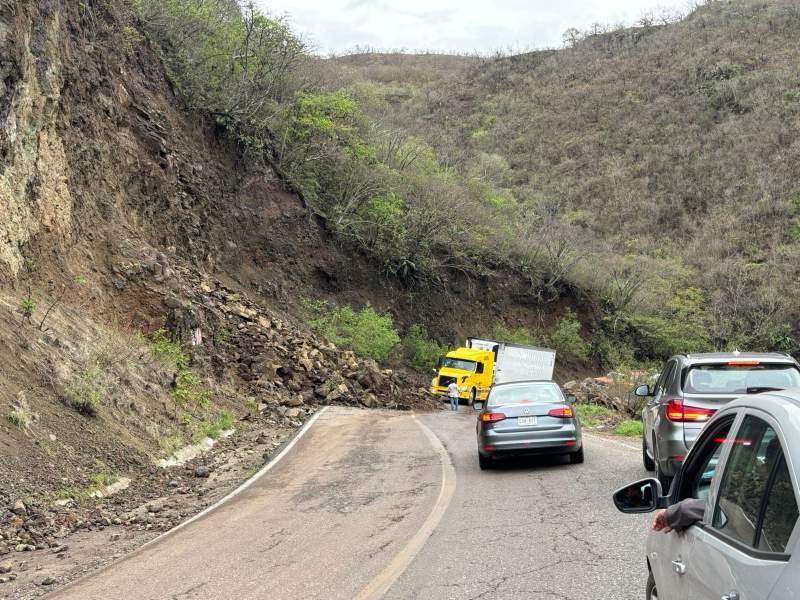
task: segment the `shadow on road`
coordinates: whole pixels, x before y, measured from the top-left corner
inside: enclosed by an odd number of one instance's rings
[[[541,456],[524,456],[496,459],[493,462],[491,471],[543,470],[566,467],[570,465],[568,456],[564,455],[545,455]],[[474,467],[478,468],[477,461]]]

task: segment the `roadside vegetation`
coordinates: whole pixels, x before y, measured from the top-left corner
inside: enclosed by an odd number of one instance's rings
[[[577,415],[583,427],[590,430],[595,430],[627,437],[641,437],[643,432],[643,422],[639,419],[628,419],[623,417],[621,413],[606,407],[592,404],[579,404],[574,406]]]
[[[306,300],[303,304],[306,319],[310,327],[338,346],[351,350],[361,357],[379,361],[400,360],[417,371],[427,373],[441,355],[446,352],[447,347],[431,338],[424,326],[416,324],[409,327],[403,337],[396,327],[390,314],[380,314],[369,306],[356,310],[348,306],[338,306],[330,302]]]
[[[220,408],[213,398],[214,392],[191,368],[189,355],[184,347],[172,338],[166,330],[160,329],[151,334],[149,340],[151,354],[175,370],[172,385],[174,399],[180,411],[179,420],[181,426],[159,438],[159,446],[165,454],[171,455],[189,440],[197,442],[204,438],[218,439],[224,432],[233,428],[237,417],[232,411]]]
[[[792,300],[798,293],[800,199],[797,132],[782,125],[800,117],[799,66],[782,58],[799,50],[800,9],[792,2],[707,1],[687,15],[645,15],[634,29],[569,30],[562,50],[482,58],[359,54],[323,61],[313,56],[284,21],[261,14],[252,4],[221,0],[134,0],[139,27],[162,57],[188,106],[208,114],[249,153],[268,162],[338,234],[378,259],[384,275],[408,286],[435,285],[452,272],[478,277],[497,267],[527,281],[531,299],[545,306],[567,296],[586,300],[588,315],[565,314],[557,328],[540,338],[575,362],[588,361],[608,366],[660,359],[674,352],[737,348],[796,351],[799,309]],[[365,356],[384,359],[399,342],[377,316],[343,312],[318,326]],[[366,340],[351,335],[336,324],[362,318],[378,326],[379,338]]]
[[[21,407],[13,407],[7,415],[7,419],[11,424],[20,429],[27,429],[30,425],[33,419],[33,415],[28,409]]]

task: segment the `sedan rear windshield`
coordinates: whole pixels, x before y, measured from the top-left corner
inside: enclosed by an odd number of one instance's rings
[[[758,364],[752,365],[714,364],[691,366],[684,375],[683,391],[692,394],[748,394],[774,390],[781,390],[793,387],[800,387],[800,372],[793,365],[781,364]]]
[[[564,403],[564,398],[559,388],[556,384],[548,382],[540,383],[529,383],[514,385],[506,385],[492,389],[489,396],[488,401],[488,406],[495,406],[525,403]]]
[[[476,368],[476,362],[472,361],[453,358],[443,357],[440,362],[440,368],[448,368],[473,372]]]

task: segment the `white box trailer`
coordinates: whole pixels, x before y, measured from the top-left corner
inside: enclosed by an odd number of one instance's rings
[[[554,371],[556,352],[550,349],[477,338],[469,338],[465,347],[492,351],[495,355],[495,364],[493,378],[493,385],[518,381],[535,380],[552,380]]]

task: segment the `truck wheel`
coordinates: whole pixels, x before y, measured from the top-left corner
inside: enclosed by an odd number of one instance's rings
[[[491,458],[483,456],[479,452],[478,457],[479,466],[481,470],[489,470],[493,468],[493,462]]]
[[[474,403],[476,399],[476,390],[474,387],[471,391],[468,401],[468,406],[473,406]]]
[[[655,471],[655,463],[652,458],[651,459],[647,452],[646,438],[643,435],[642,442],[642,454],[644,467],[647,471],[651,472]]]

